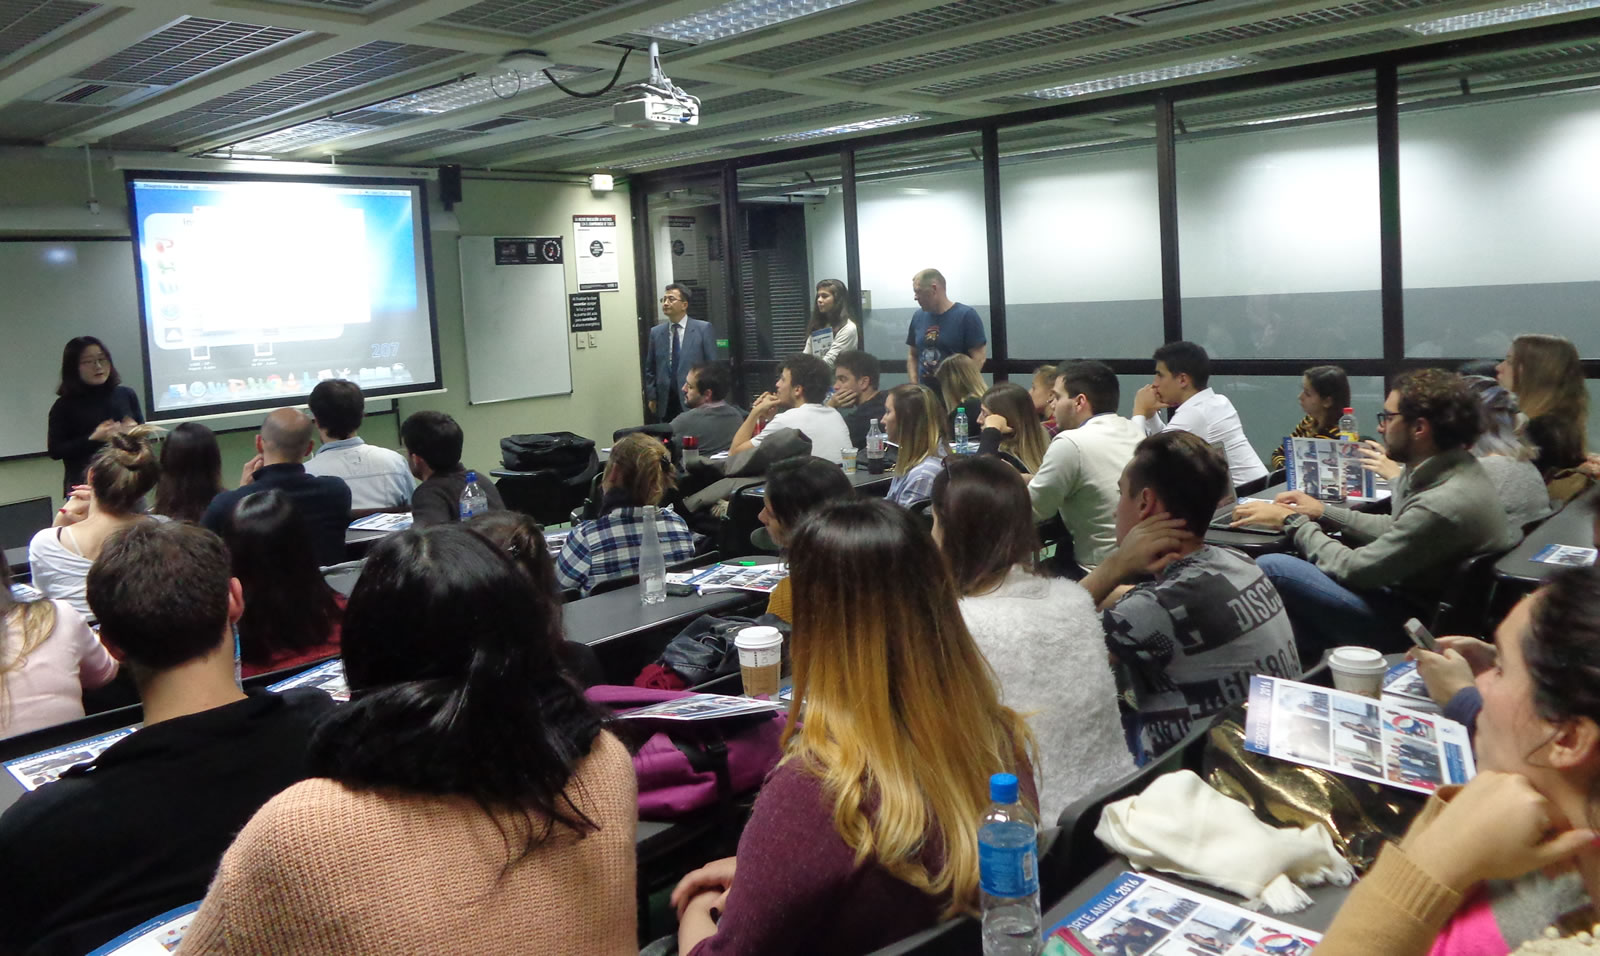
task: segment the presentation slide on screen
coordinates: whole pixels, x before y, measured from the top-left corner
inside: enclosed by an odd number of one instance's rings
[[[308,394],[318,381],[335,377],[355,381],[372,395],[417,390],[437,385],[437,358],[427,282],[420,184],[232,179],[174,179],[133,177],[130,190],[142,288],[142,309],[152,418],[170,418],[280,404]]]

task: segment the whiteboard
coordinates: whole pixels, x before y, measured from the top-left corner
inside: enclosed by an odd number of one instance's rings
[[[0,240],[0,354],[0,382],[5,390],[6,414],[0,416],[0,458],[40,455],[47,451],[48,416],[59,381],[62,348],[70,338],[89,334],[102,340],[111,352],[123,384],[135,390],[148,418],[140,339],[141,329],[131,239]],[[255,411],[200,420],[216,431],[258,427],[265,412]],[[368,401],[368,414],[391,410],[394,403],[386,398]]]
[[[572,377],[567,320],[566,269],[564,262],[496,265],[495,236],[462,236],[459,240],[463,318],[466,352],[469,403],[475,404],[572,393]]]

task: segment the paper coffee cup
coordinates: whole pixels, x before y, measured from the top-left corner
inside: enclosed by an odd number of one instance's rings
[[[779,689],[781,674],[783,636],[777,628],[768,626],[758,626],[741,629],[735,637],[735,645],[738,651],[745,696],[755,697],[776,695]]]
[[[1356,646],[1336,647],[1329,656],[1329,665],[1335,688],[1374,698],[1381,698],[1382,687],[1388,666],[1381,652],[1371,648]]]
[[[845,474],[854,474],[857,469],[857,462],[858,452],[856,448],[841,448],[841,466]]]

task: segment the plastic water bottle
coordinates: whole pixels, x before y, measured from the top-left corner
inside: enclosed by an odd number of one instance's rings
[[[1037,956],[1042,946],[1037,859],[1037,821],[1033,813],[1020,803],[1018,778],[1013,774],[999,773],[990,778],[991,803],[978,828],[982,922],[982,956]]]
[[[691,435],[682,437],[682,463],[685,470],[692,464],[701,460],[698,448],[698,439]]]
[[[487,495],[478,484],[476,472],[469,470],[466,474],[466,484],[463,492],[459,500],[459,518],[461,522],[466,522],[475,516],[486,513],[489,509],[488,499]]]
[[[885,452],[885,435],[880,427],[878,419],[872,418],[870,422],[866,438],[866,455],[870,473],[876,474],[881,473]]]
[[[1359,430],[1353,407],[1345,407],[1338,423],[1338,433],[1340,441],[1355,442],[1359,441]]]
[[[642,587],[642,602],[645,606],[665,602],[666,574],[664,556],[657,529],[658,507],[646,506],[642,509],[644,514],[639,562],[639,574]]]
[[[968,453],[968,420],[964,407],[958,407],[954,420],[955,434],[955,449],[957,453],[964,454]]]

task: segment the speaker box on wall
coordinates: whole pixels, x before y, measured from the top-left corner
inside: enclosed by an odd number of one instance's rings
[[[446,210],[451,210],[454,205],[462,201],[462,170],[460,165],[456,164],[440,166],[438,173],[438,178],[441,203]]]

